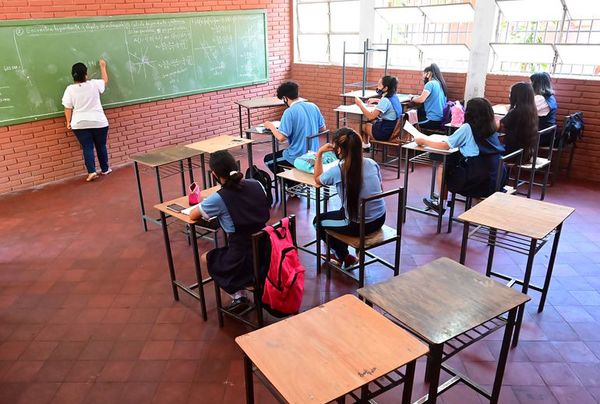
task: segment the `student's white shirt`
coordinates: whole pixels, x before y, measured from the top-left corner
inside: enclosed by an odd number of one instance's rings
[[[77,83],[69,85],[66,89],[63,96],[62,101],[63,106],[73,109],[71,124],[72,129],[79,129],[100,128],[108,126],[108,121],[104,113],[99,96],[105,91],[105,84],[103,80],[89,80],[83,83]]]
[[[537,114],[539,117],[548,115],[550,113],[550,109],[548,104],[544,96],[540,95],[535,95],[535,98],[534,98],[537,110]]]

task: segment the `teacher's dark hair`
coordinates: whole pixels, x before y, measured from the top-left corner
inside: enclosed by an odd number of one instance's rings
[[[226,179],[222,186],[224,188],[238,188],[243,177],[242,173],[238,171],[237,163],[234,157],[227,151],[218,151],[211,154],[209,162],[209,167],[218,177]]]
[[[363,181],[363,163],[362,140],[360,136],[351,128],[344,127],[337,130],[334,135],[333,140],[334,150],[338,151],[341,163],[342,184],[345,191],[345,195],[348,218],[356,222],[359,220],[359,196]]]
[[[86,81],[87,72],[87,68],[85,64],[80,62],[78,62],[72,66],[72,71],[71,73],[74,81],[80,83],[82,83]]]
[[[492,106],[488,100],[484,98],[477,97],[471,99],[467,102],[465,114],[465,123],[470,125],[473,135],[478,140],[483,140],[494,134],[497,130],[494,113],[492,107]]]
[[[297,83],[293,81],[286,81],[280,85],[277,89],[277,98],[281,100],[284,96],[292,100],[298,98],[299,92],[299,87]]]

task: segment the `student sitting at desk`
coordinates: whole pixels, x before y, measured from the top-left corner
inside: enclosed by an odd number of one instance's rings
[[[444,113],[444,108],[446,107],[448,90],[442,74],[437,64],[432,64],[423,70],[423,77],[424,87],[421,95],[411,97],[410,101],[417,104],[423,104],[418,108],[419,126],[426,129],[442,129],[442,121]]]
[[[511,153],[519,149],[523,149],[523,161],[528,163],[531,159],[534,151],[538,128],[538,117],[534,97],[534,92],[532,87],[529,83],[523,82],[519,82],[512,86],[510,92],[510,107],[508,112],[500,121],[500,131],[506,134],[503,139],[506,148],[506,152]]]
[[[555,97],[551,82],[550,75],[544,71],[530,76],[531,83],[535,94],[535,101],[538,117],[538,129],[542,130],[556,124],[556,114],[558,105]],[[548,146],[551,140],[547,138],[540,139],[540,144],[544,146]]]
[[[369,123],[365,124],[365,134],[366,142],[362,144],[364,149],[369,149],[372,137],[376,140],[383,141],[389,140],[396,125],[398,119],[402,113],[402,106],[396,94],[398,81],[396,77],[390,76],[384,76],[377,82],[376,92],[382,98],[372,98],[368,100],[368,104],[377,104],[376,108],[371,112],[366,108],[361,98],[355,97],[355,103],[361,110],[367,121],[377,120],[373,123]]]
[[[497,169],[500,157],[504,151],[504,147],[499,140],[492,105],[484,98],[473,98],[467,102],[465,114],[465,122],[450,136],[441,138],[437,137],[432,138],[424,135],[414,138],[417,144],[443,150],[458,148],[460,152],[447,156],[446,175],[448,187],[452,192],[474,197],[486,197],[495,192],[496,187]],[[431,209],[437,211],[441,208],[438,200],[428,198],[424,198],[425,205]],[[438,167],[437,176],[437,182],[441,184],[442,167]]]
[[[326,186],[335,185],[339,196],[342,200],[342,209],[320,214],[320,226],[321,232],[318,236],[321,240],[325,240],[325,229],[330,229],[342,234],[354,236],[359,236],[360,229],[359,220],[359,209],[360,199],[382,192],[382,180],[379,166],[376,162],[362,156],[362,139],[355,131],[349,128],[340,128],[334,135],[333,142],[324,145],[318,150],[314,170],[314,179],[317,184]],[[365,233],[369,234],[380,229],[385,222],[386,205],[383,199],[376,199],[366,204],[365,225]],[[357,261],[356,257],[349,254],[348,245],[334,238],[330,238],[330,244],[334,252],[336,260],[345,267],[349,267]],[[334,151],[340,160],[339,164],[323,172],[322,154],[328,151]]]
[[[273,160],[277,158],[278,172],[284,171],[279,164],[281,164],[292,167],[296,158],[306,153],[307,149],[306,138],[311,135],[315,135],[326,129],[324,119],[319,109],[315,104],[299,98],[299,87],[297,83],[288,81],[281,84],[277,90],[277,98],[281,99],[288,108],[284,112],[281,118],[279,129],[272,122],[268,121],[264,123],[265,128],[271,131],[278,141],[283,142],[287,140],[288,144],[287,148],[276,153],[267,154],[264,158],[264,162],[271,171],[276,174],[274,167]],[[316,136],[312,141],[310,148],[312,150],[316,150],[320,144]]]
[[[206,219],[217,217],[222,228],[228,234],[228,246],[214,249],[202,255],[201,260],[201,266],[207,269],[213,280],[223,289],[234,298],[228,309],[250,304],[244,294],[244,287],[253,283],[253,261],[251,239],[252,234],[263,229],[270,217],[270,206],[264,189],[260,183],[252,179],[243,179],[243,175],[238,170],[235,158],[228,151],[218,151],[210,155],[209,166],[215,179],[221,186],[220,190],[203,200],[189,215],[192,220]]]

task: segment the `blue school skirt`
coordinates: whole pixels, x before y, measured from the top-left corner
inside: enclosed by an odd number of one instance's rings
[[[379,119],[373,124],[372,129],[372,134],[375,139],[381,141],[385,141],[389,140],[396,125],[397,120],[389,120]]]

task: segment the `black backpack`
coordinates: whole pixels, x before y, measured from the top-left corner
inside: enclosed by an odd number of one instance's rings
[[[584,128],[583,113],[581,112],[576,112],[567,117],[564,123],[564,127],[562,135],[564,144],[574,144],[578,140],[582,138]]]
[[[247,169],[245,175],[245,179],[253,179],[259,182],[263,187],[266,193],[269,204],[272,205],[273,203],[273,199],[272,190],[273,186],[272,184],[272,180],[270,176],[266,171],[260,169],[255,165],[253,165]]]

